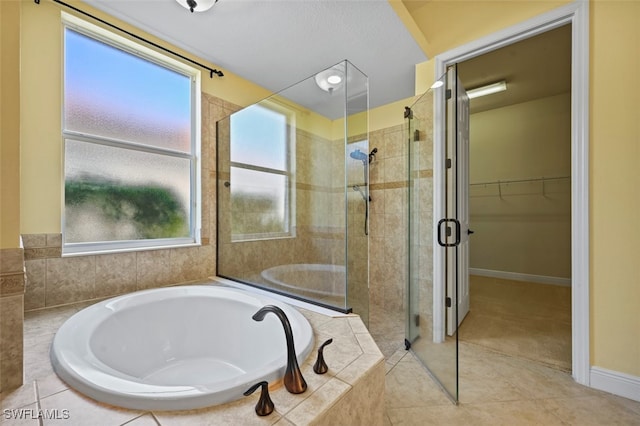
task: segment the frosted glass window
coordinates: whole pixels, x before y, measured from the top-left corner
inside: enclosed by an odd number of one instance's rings
[[[191,152],[191,82],[189,77],[66,27],[65,32],[64,69],[64,124],[66,130],[187,152]]]
[[[199,206],[196,181],[196,136],[192,133],[198,118],[193,96],[197,75],[197,70],[177,72],[171,61],[133,47],[103,33],[98,35],[89,23],[64,28],[64,97],[63,101],[64,179],[63,253],[73,253],[171,246],[196,243],[197,217],[194,207]]]
[[[287,203],[288,199],[288,181],[287,176],[235,167],[231,167],[231,183],[232,229],[232,234],[240,235],[273,234],[284,233],[288,231]]]
[[[286,236],[291,234],[291,207],[290,162],[292,141],[289,140],[290,116],[285,110],[259,105],[254,105],[233,114],[230,120],[231,195],[232,215],[232,240],[263,239]]]
[[[65,146],[65,241],[72,243],[188,237],[190,228],[189,206],[190,200],[190,160],[185,158],[179,158],[67,139]]]
[[[231,132],[232,136],[231,151],[231,161],[241,163],[284,171],[287,167],[287,117],[281,113],[259,105],[253,105],[235,113],[231,117]]]

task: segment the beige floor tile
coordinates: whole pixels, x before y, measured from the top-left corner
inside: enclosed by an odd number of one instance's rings
[[[469,425],[473,424],[474,418],[464,409],[451,403],[435,406],[391,409],[387,410],[390,424],[394,426],[398,426],[402,425],[406,426],[445,425]]]
[[[602,394],[609,399],[616,403],[621,405],[630,410],[640,415],[640,401],[635,401],[630,399],[609,394]]]
[[[49,355],[50,346],[53,339],[54,334],[45,334],[25,340],[24,367],[25,380],[31,381],[47,377],[54,373],[51,365]]]
[[[433,381],[425,370],[413,356],[407,356],[397,363],[393,368],[386,376],[386,409],[398,408],[421,407],[435,405],[440,405],[450,403],[449,400],[438,386]]]
[[[157,426],[159,425],[155,418],[151,413],[147,413],[147,414],[142,415],[126,423],[123,425],[130,426]]]
[[[471,310],[460,327],[459,336],[461,341],[471,343],[506,354],[528,359],[570,371],[571,365],[571,288],[566,287],[514,281],[483,277],[470,276]]]
[[[41,399],[47,397],[65,390],[69,388],[67,384],[62,381],[55,373],[54,373],[37,380],[36,379],[38,394]]]
[[[590,397],[567,398],[560,398],[543,400],[544,407],[567,424],[584,426],[591,425],[640,425],[640,413],[617,401],[605,396],[588,396]]]
[[[41,399],[41,406],[42,410],[48,410],[51,412],[68,410],[68,418],[48,419],[44,419],[44,425],[55,425],[59,424],[67,426],[75,425],[110,426],[121,425],[138,417],[144,413],[140,411],[124,409],[101,403],[84,396],[73,390],[69,389]]]
[[[478,425],[504,426],[523,425],[543,425],[548,426],[559,425],[563,425],[561,419],[555,416],[552,412],[545,410],[543,405],[538,401],[529,400],[525,401],[520,401],[500,402],[480,404],[462,404],[459,408],[464,409],[471,417],[469,424]]]
[[[5,426],[39,426],[38,414],[39,412],[36,403],[32,404],[15,409],[3,409],[0,413],[0,425]]]
[[[11,391],[5,391],[0,393],[0,407],[2,410],[7,409],[11,409],[23,407],[36,402],[36,394],[33,382],[27,382],[22,386]]]

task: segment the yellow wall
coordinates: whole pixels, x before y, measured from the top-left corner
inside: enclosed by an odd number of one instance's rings
[[[640,134],[638,77],[640,73],[640,1],[595,1],[591,3],[590,58],[590,113],[591,247],[591,309],[592,365],[640,376],[640,266],[637,243],[640,239],[640,173],[638,165],[640,160]]]
[[[470,243],[470,267],[482,269],[563,278],[571,278],[571,179],[555,181],[537,182],[524,182],[495,185],[471,185],[470,190],[470,227],[476,232]],[[470,183],[492,182],[545,177],[571,176],[571,124],[570,93],[558,95],[472,114],[470,118]]]
[[[411,14],[415,22],[426,38],[427,45],[426,56],[431,58],[452,48],[472,41],[527,19],[531,17],[549,11],[571,1],[560,1],[531,0],[515,1],[439,0],[437,1],[425,1],[421,7],[412,10]]]
[[[637,219],[640,208],[640,177],[637,164],[640,159],[640,121],[638,115],[640,92],[637,88],[637,77],[640,73],[640,1],[594,0],[590,3],[590,237],[591,365],[640,377],[640,316],[637,309],[640,304],[640,263],[637,259],[637,242],[640,238],[640,223]],[[439,1],[427,3],[412,15],[416,22],[426,33],[434,54],[440,53],[530,18],[567,2],[543,2]],[[422,88],[433,83],[433,73],[418,76]],[[431,60],[417,68],[433,67],[435,61]],[[442,19],[444,13],[455,17],[451,20]]]
[[[20,209],[20,196],[19,192],[20,176],[20,95],[19,91],[20,71],[20,4],[16,2],[1,1],[0,6],[0,248],[19,248]]]
[[[21,4],[22,18],[21,41],[22,45],[21,58],[20,110],[21,136],[21,182],[12,183],[10,189],[17,192],[20,186],[20,222],[15,218],[11,220],[11,228],[22,233],[58,233],[61,229],[61,211],[63,171],[62,166],[61,110],[62,44],[61,10],[70,11],[49,1],[42,1],[39,6],[30,0],[23,0]],[[223,69],[226,75],[222,78],[209,78],[207,70],[202,73],[202,90],[240,106],[250,105],[272,93]],[[192,56],[158,39],[78,2],[72,2],[81,9],[94,14],[133,32],[188,56]],[[216,66],[198,58],[193,58],[207,65]],[[3,35],[6,28],[3,21]],[[3,198],[6,189],[3,185]]]

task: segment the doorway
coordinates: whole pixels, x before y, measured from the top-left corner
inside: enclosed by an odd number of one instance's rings
[[[469,172],[467,191],[470,214],[469,226],[474,232],[469,245],[469,289],[472,308],[459,331],[460,341],[504,354],[527,359],[567,371],[571,371],[571,24],[562,26],[500,48],[457,64],[458,76],[470,95],[470,147],[466,168]],[[459,322],[463,318],[458,309]]]
[[[571,24],[571,163],[571,321],[572,355],[571,370],[575,381],[588,386],[590,373],[589,350],[589,240],[588,117],[589,81],[588,77],[589,59],[588,3],[574,2],[519,24],[439,55],[435,59],[435,75],[442,75],[447,67],[567,24]],[[441,158],[445,146],[445,132],[444,93],[440,93],[434,103],[434,158]],[[434,217],[442,217],[446,214],[444,189],[445,164],[435,161],[433,165]],[[434,243],[433,260],[433,293],[444,287],[445,267],[444,253],[438,251]],[[434,304],[434,317],[443,317],[444,306]]]

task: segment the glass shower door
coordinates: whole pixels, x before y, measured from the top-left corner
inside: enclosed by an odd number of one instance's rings
[[[456,163],[458,142],[457,126],[456,70],[454,66],[410,107],[405,112],[406,138],[409,144],[409,226],[408,251],[409,255],[408,312],[405,343],[441,385],[454,402],[458,402],[458,349],[457,326],[447,331],[447,322],[451,315],[457,319],[457,287],[446,284],[457,281],[458,245],[462,231],[456,216],[458,179],[459,170]],[[439,191],[434,191],[434,163],[437,170],[442,169],[446,177]],[[434,196],[437,192],[443,195],[442,206],[444,210],[434,217]],[[446,124],[443,134],[435,134],[433,125],[435,120],[443,120]],[[438,263],[442,268],[433,268]],[[433,274],[441,270],[444,274]],[[441,108],[434,109],[435,104]]]

